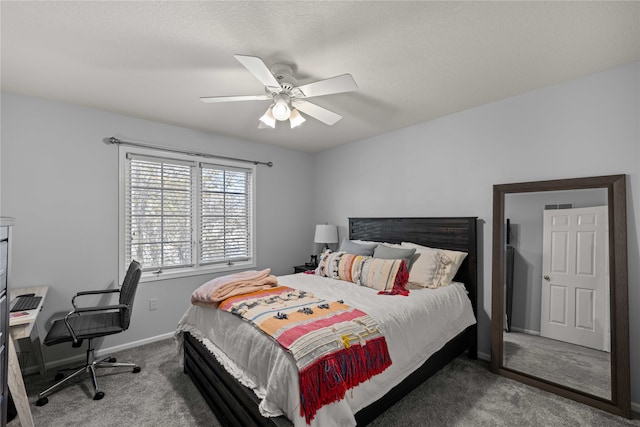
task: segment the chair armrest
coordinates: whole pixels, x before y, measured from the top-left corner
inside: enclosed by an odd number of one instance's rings
[[[118,304],[114,305],[103,306],[89,307],[82,307],[76,308],[69,313],[65,316],[68,317],[73,314],[77,314],[86,312],[105,311],[117,309],[126,308],[130,306],[126,304]]]
[[[79,314],[87,312],[106,311],[124,308],[128,308],[130,306],[126,304],[117,304],[115,305],[101,306],[91,307],[87,307],[75,308],[66,315],[64,319],[65,324],[72,338],[74,343],[77,343],[78,341],[77,337],[69,321],[69,317],[75,314]]]
[[[95,294],[112,293],[120,292],[120,288],[114,288],[112,289],[96,290],[82,291],[78,292],[75,296],[89,295]]]
[[[81,291],[75,294],[73,298],[72,299],[72,304],[75,310],[76,307],[77,308],[75,301],[77,297],[81,296],[92,295],[104,294],[111,293],[119,293],[120,289],[118,288],[114,288],[116,289],[93,290],[85,291]]]

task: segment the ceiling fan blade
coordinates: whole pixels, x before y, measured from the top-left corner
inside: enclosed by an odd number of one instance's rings
[[[303,100],[297,99],[292,102],[292,105],[300,111],[307,114],[312,117],[328,125],[332,125],[339,121],[343,117],[338,114],[317,105],[310,102]]]
[[[338,93],[353,91],[358,89],[356,82],[350,74],[344,74],[339,76],[334,77],[318,81],[297,87],[297,89],[301,91],[305,98]]]
[[[200,97],[200,101],[207,103],[212,103],[231,102],[240,101],[263,100],[272,99],[272,97],[266,94],[264,95],[259,95],[237,96],[222,96],[204,97]]]
[[[266,87],[274,88],[280,90],[281,86],[269,69],[259,57],[243,55],[234,55],[234,57]]]

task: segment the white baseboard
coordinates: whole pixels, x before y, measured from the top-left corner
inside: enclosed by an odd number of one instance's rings
[[[100,349],[95,351],[96,358],[103,357],[113,353],[137,347],[143,345],[148,344],[173,337],[175,332],[170,332],[160,335],[128,343]],[[61,366],[76,363],[80,364],[84,362],[86,358],[86,352],[72,357],[57,360],[45,363],[45,369],[47,370]],[[24,370],[25,374],[32,374],[40,372],[38,366],[29,366]]]
[[[538,331],[531,330],[514,327],[512,325],[511,330],[511,331],[515,332],[524,333],[530,335],[540,336],[540,332]]]
[[[490,354],[485,353],[478,351],[477,354],[478,359],[485,361],[490,362]]]

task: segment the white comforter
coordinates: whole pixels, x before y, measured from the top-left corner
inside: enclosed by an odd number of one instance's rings
[[[355,426],[354,414],[380,398],[391,388],[398,384],[448,341],[472,324],[476,323],[469,300],[463,285],[458,283],[438,289],[411,289],[410,296],[399,296],[377,295],[377,291],[351,283],[307,274],[297,274],[278,277],[279,284],[311,292],[319,297],[331,300],[342,300],[347,304],[365,312],[378,321],[386,339],[393,364],[382,373],[350,390],[342,401],[321,408],[312,422],[311,426]],[[181,337],[180,331],[187,331],[204,343],[226,369],[243,384],[251,388],[261,400],[260,411],[266,417],[284,415],[300,427],[308,425],[300,414],[300,399],[297,370],[292,359],[278,344],[249,323],[230,313],[216,309],[191,306],[179,322],[177,336]]]

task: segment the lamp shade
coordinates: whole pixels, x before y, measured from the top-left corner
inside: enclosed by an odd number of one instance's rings
[[[338,231],[336,225],[320,224],[316,225],[314,241],[316,243],[338,243]]]
[[[272,113],[271,108],[272,107],[269,107],[263,116],[259,119],[261,123],[272,128],[276,128],[275,127],[276,120]]]
[[[290,126],[292,129],[300,125],[304,122],[306,121],[302,115],[296,109],[292,109],[291,114],[289,118],[290,122]]]

